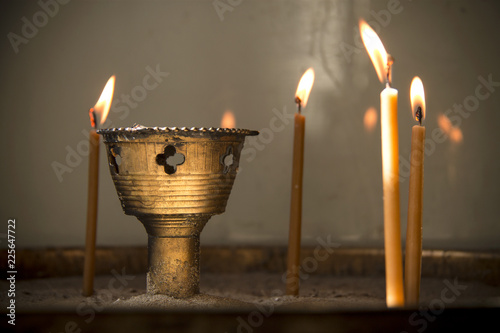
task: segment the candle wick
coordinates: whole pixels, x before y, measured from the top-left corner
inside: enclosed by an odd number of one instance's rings
[[[295,100],[295,104],[296,102],[298,106],[298,112],[300,115],[301,111],[301,102],[302,102],[300,98],[297,96],[296,96]]]
[[[391,87],[392,83],[392,66],[394,62],[394,58],[389,54],[387,54],[387,75],[386,79],[387,81],[386,83],[387,87]]]
[[[418,121],[421,127],[422,124],[422,108],[419,106],[418,105],[415,116],[417,121]]]
[[[89,115],[91,123],[92,128],[97,130],[98,128],[97,122],[95,109],[93,108],[92,107],[89,111]]]

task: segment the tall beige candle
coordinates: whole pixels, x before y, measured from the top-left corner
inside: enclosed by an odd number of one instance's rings
[[[378,35],[364,20],[360,20],[359,25],[361,37],[379,78],[382,83],[386,82],[386,87],[380,95],[381,103],[381,132],[382,154],[383,184],[384,230],[385,263],[386,273],[386,303],[388,307],[399,307],[404,305],[403,277],[400,220],[399,185],[398,142],[397,103],[398,91],[390,86],[392,77],[391,68],[394,59],[386,51]]]
[[[386,303],[388,307],[399,307],[404,305],[403,276],[400,221],[399,181],[398,140],[397,107],[398,91],[388,86],[382,92],[380,96],[381,100],[381,130],[382,152],[383,190],[384,222],[384,237],[386,280]]]

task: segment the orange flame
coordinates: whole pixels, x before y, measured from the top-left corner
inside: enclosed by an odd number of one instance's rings
[[[446,115],[442,114],[441,113],[438,117],[438,124],[441,130],[449,137],[452,142],[457,143],[461,143],[463,140],[463,134],[460,128],[453,126],[450,120]]]
[[[412,81],[410,91],[411,107],[412,115],[415,120],[419,121],[417,113],[417,109],[420,108],[421,110],[421,120],[425,119],[426,113],[425,95],[424,90],[423,83],[419,77],[414,77]]]
[[[439,114],[441,115],[438,115],[438,124],[441,129],[445,134],[449,135],[453,127],[452,123],[451,125],[451,122],[447,116],[443,114]]]
[[[452,141],[456,143],[461,143],[463,140],[463,135],[461,129],[456,127],[453,127],[451,131],[449,136]]]
[[[301,102],[302,107],[305,107],[307,103],[314,81],[315,77],[315,74],[313,68],[311,67],[304,73],[299,82],[295,96],[296,98],[300,99],[300,104]]]
[[[364,126],[366,131],[371,133],[374,129],[376,125],[378,120],[378,116],[375,108],[374,107],[370,107],[365,111],[364,118]]]
[[[113,97],[115,81],[115,77],[113,74],[108,80],[97,102],[94,107],[90,111],[91,124],[95,129],[96,125],[96,120],[94,117],[94,113],[96,118],[100,118],[100,124],[102,124],[106,121],[112,101]]]
[[[365,47],[374,66],[378,76],[379,80],[383,83],[387,81],[387,77],[388,55],[385,48],[376,32],[363,20],[361,18],[359,22],[359,27],[362,40]]]
[[[234,114],[230,111],[229,110],[225,112],[221,120],[221,128],[235,128],[235,119]]]

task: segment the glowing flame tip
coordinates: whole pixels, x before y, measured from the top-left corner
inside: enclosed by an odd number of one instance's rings
[[[221,121],[221,128],[235,128],[235,118],[234,114],[230,111],[229,110],[224,113],[224,114]]]
[[[369,107],[365,112],[364,117],[364,121],[363,119],[365,130],[368,132],[372,132],[374,129],[377,123],[378,119],[378,115],[376,109],[373,107]]]
[[[453,143],[458,144],[462,142],[463,140],[463,134],[460,128],[453,125],[450,120],[447,116],[443,114],[439,114],[438,117],[438,124],[440,128],[443,132],[445,134],[450,138]]]
[[[315,78],[315,73],[312,67],[311,67],[304,73],[299,82],[296,93],[295,95],[296,99],[300,100],[300,104],[304,107],[306,106]]]
[[[108,80],[98,100],[93,109],[95,115],[100,119],[99,123],[102,124],[105,122],[110,109],[113,98],[114,89],[115,81],[115,77],[113,74]],[[98,119],[94,119],[93,128],[96,124]],[[92,124],[92,118],[91,121]]]
[[[421,122],[421,120],[425,119],[426,114],[426,110],[425,95],[423,84],[420,78],[416,76],[413,78],[410,89],[411,108],[413,117],[417,121]],[[421,114],[418,114],[419,109]]]
[[[379,80],[383,83],[388,81],[387,73],[388,71],[388,62],[393,60],[389,58],[384,46],[376,32],[362,19],[360,19],[359,24],[359,28],[362,40],[365,47],[374,66],[378,76]]]

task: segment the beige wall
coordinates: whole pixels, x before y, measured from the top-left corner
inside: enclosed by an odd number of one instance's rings
[[[356,27],[358,16],[380,24],[380,35],[388,51],[395,57],[394,85],[399,91],[399,129],[401,158],[408,160],[412,122],[409,104],[409,86],[413,75],[420,75],[427,91],[428,117],[425,123],[430,143],[425,161],[424,248],[500,248],[499,198],[500,85],[476,91],[480,77],[500,83],[498,34],[500,7],[496,1],[401,1],[398,7],[386,1],[219,1],[230,7],[220,17],[211,1],[76,1],[49,7],[50,17],[36,1],[2,3],[1,16],[0,105],[2,124],[3,159],[0,168],[2,179],[1,219],[6,233],[7,218],[17,218],[17,246],[81,246],[84,242],[86,204],[87,160],[84,155],[67,165],[67,149],[79,151],[87,139],[82,132],[89,131],[88,108],[94,104],[110,74],[117,75],[114,108],[109,117],[112,126],[130,126],[135,123],[153,126],[217,126],[225,109],[235,112],[238,127],[261,130],[267,134],[248,147],[257,151],[253,160],[245,156],[225,214],[211,218],[202,235],[202,244],[286,244],[288,233],[291,149],[293,126],[289,120],[276,120],[278,113],[294,113],[293,95],[301,74],[312,65],[316,71],[316,82],[304,113],[307,117],[304,186],[303,243],[314,244],[316,237],[328,235],[343,246],[383,246],[380,141],[379,123],[371,133],[364,130],[363,119],[366,109],[378,106],[381,86],[365,51],[357,47]],[[135,218],[123,214],[101,150],[98,245],[146,244],[145,230]],[[436,142],[431,135],[438,127],[438,115],[449,111],[464,136],[460,144],[447,140]],[[143,82],[150,67],[165,73],[158,85],[141,96]],[[406,230],[408,179],[404,176],[401,185],[402,233]],[[72,171],[57,176],[53,168],[54,161],[66,165]],[[453,106],[466,103],[472,111],[454,112]],[[26,21],[39,24],[37,32],[24,27]],[[132,96],[128,106],[123,95]]]

